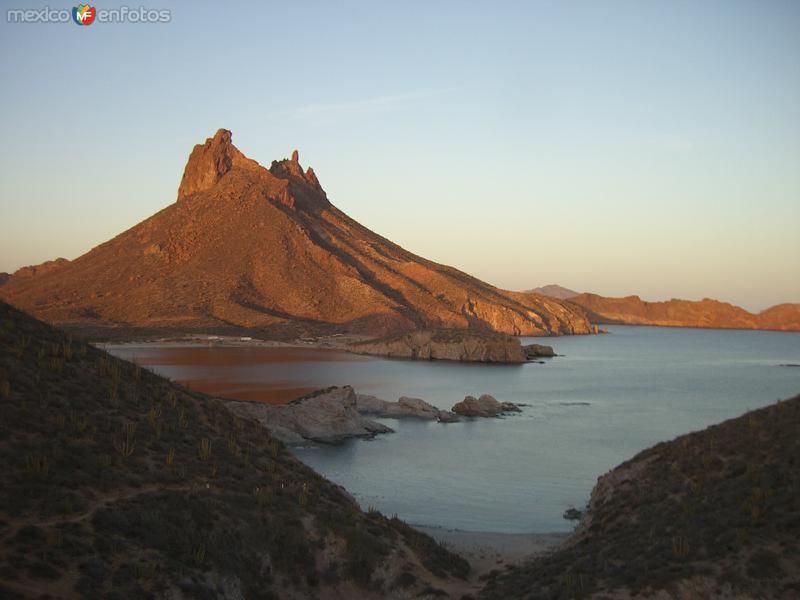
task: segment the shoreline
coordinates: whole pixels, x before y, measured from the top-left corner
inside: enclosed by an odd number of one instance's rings
[[[231,347],[274,348],[298,348],[325,349],[347,351],[347,346],[354,341],[363,341],[367,336],[327,336],[323,338],[305,339],[298,339],[290,341],[272,340],[239,336],[192,335],[183,337],[178,336],[160,339],[124,341],[107,341],[93,342],[94,346],[104,350],[111,348],[164,348]]]
[[[449,550],[462,556],[470,563],[472,570],[467,585],[477,585],[486,574],[496,570],[502,570],[509,566],[519,565],[554,551],[564,545],[575,534],[571,532],[531,533],[513,533],[459,530],[445,527],[409,524],[415,529],[428,535]]]

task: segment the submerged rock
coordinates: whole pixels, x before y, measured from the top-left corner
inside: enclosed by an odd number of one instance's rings
[[[369,419],[358,412],[356,394],[351,386],[343,386],[320,390],[284,405],[270,405],[254,402],[226,401],[230,410],[240,416],[255,418],[275,437],[288,444],[295,445],[310,442],[336,444],[353,437],[370,438],[380,433],[393,432],[391,428]]]
[[[515,404],[508,402],[498,402],[495,398],[485,393],[478,398],[471,396],[466,396],[464,400],[453,406],[452,411],[459,415],[470,417],[496,417],[504,413],[511,412],[520,412],[521,409]]]
[[[450,411],[440,411],[439,414],[438,421],[442,423],[449,423],[458,422],[462,419],[456,414]]]

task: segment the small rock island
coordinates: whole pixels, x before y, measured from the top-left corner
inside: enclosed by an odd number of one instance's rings
[[[552,347],[536,344],[523,346],[518,338],[511,335],[484,330],[427,329],[408,332],[377,339],[353,343],[348,346],[350,352],[396,358],[401,358],[421,360],[444,360],[469,362],[521,364],[535,358],[556,356]]]

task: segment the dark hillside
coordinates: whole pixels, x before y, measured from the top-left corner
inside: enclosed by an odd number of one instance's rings
[[[181,387],[86,344],[68,338],[52,328],[0,302],[0,597],[133,597],[376,598],[435,589],[438,581],[467,575],[469,564],[398,520],[360,511],[355,502],[342,490],[300,463],[255,422],[233,417],[219,401]]]
[[[661,589],[663,598],[800,598],[800,396],[652,447],[598,479],[587,514],[569,546],[524,566],[495,577],[485,588],[482,598],[651,598]]]

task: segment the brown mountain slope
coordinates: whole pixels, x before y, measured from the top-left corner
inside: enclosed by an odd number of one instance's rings
[[[0,302],[0,598],[31,598],[233,598],[264,599],[432,597],[438,588],[462,585],[470,565],[398,519],[388,519],[376,511],[363,512],[348,494],[298,461],[256,421],[235,417],[218,400],[193,392],[59,332]]]
[[[295,152],[291,160],[275,161],[268,170],[243,155],[232,145],[230,132],[222,130],[192,151],[179,190],[177,202],[79,258],[33,278],[13,277],[0,288],[0,297],[53,323],[86,326],[112,324],[149,328],[176,329],[241,327],[265,329],[269,332],[343,330],[384,333],[422,326],[454,328],[477,327],[514,334],[535,335],[589,333],[589,325],[582,311],[557,299],[500,290],[457,270],[420,258],[360,225],[331,204],[311,169],[302,171]]]
[[[800,398],[796,397],[648,449],[598,479],[586,514],[573,538],[562,548],[523,567],[511,569],[490,581],[480,597],[487,599],[657,598],[800,599]]]
[[[713,299],[694,301],[674,299],[662,302],[649,302],[641,300],[637,295],[620,298],[610,298],[584,292],[568,300],[583,308],[592,323],[606,323],[708,328],[761,329],[800,331],[800,304],[781,304],[756,314],[751,313],[740,307]]]

